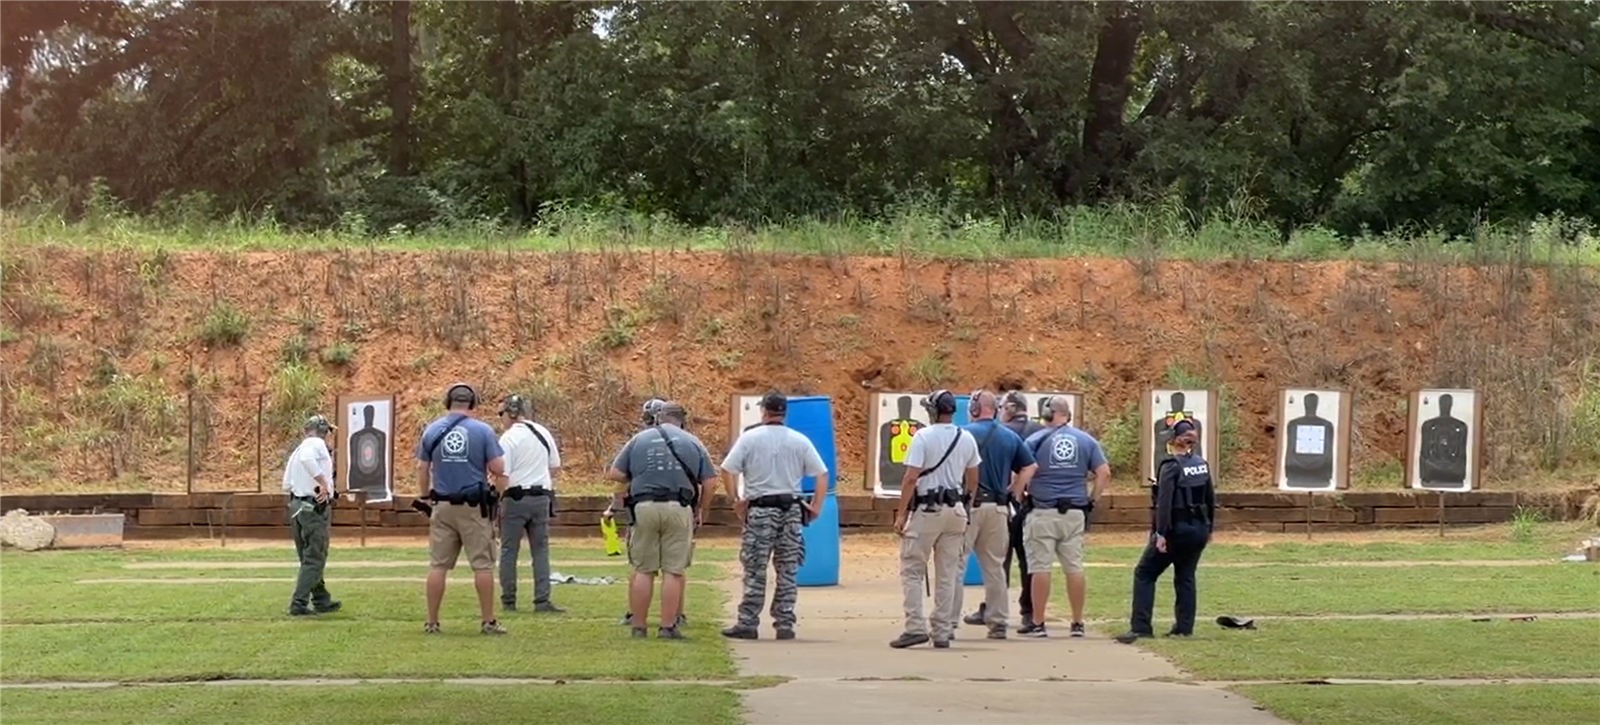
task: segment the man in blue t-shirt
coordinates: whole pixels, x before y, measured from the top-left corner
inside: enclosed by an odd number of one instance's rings
[[[425,588],[428,616],[425,633],[440,632],[439,613],[448,572],[454,568],[461,552],[465,550],[474,574],[474,583],[481,609],[481,633],[503,635],[506,631],[494,617],[492,499],[488,475],[505,476],[504,452],[493,429],[473,416],[478,400],[476,390],[464,383],[455,383],[445,392],[446,413],[425,427],[416,453],[419,497],[434,501],[429,524],[430,567]]]
[[[1031,573],[1032,621],[1020,633],[1026,636],[1048,637],[1045,627],[1045,605],[1049,599],[1052,560],[1059,560],[1067,579],[1067,590],[1073,616],[1070,633],[1072,637],[1085,637],[1083,618],[1086,583],[1083,567],[1083,540],[1088,512],[1109,482],[1110,470],[1101,444],[1086,432],[1071,426],[1071,400],[1065,396],[1054,396],[1047,403],[1048,426],[1029,437],[1024,444],[1037,459],[1038,469],[1026,486],[1013,485],[1012,492],[1019,495],[1025,489],[1031,499],[1031,509],[1023,526],[1028,564]]]
[[[1008,625],[1007,580],[1009,573],[1004,564],[1009,548],[1009,490],[1014,484],[1025,488],[1037,467],[1033,455],[1016,433],[996,421],[997,401],[993,393],[979,389],[969,397],[969,415],[976,421],[963,427],[976,439],[982,461],[979,468],[979,487],[970,511],[965,543],[968,550],[974,552],[982,576],[985,593],[984,602],[971,618],[987,625],[989,639],[1005,639]],[[958,590],[958,612],[962,592]]]

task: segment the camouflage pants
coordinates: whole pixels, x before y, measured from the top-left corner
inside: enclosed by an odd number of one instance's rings
[[[768,561],[772,562],[776,580],[770,612],[775,628],[781,630],[793,629],[796,621],[795,610],[797,595],[796,574],[804,559],[801,504],[784,509],[767,507],[750,507],[739,553],[744,572],[742,599],[738,607],[738,626],[754,628],[759,626],[759,616],[766,594]]]

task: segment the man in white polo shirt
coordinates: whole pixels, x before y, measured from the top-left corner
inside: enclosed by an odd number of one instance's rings
[[[287,459],[281,488],[289,494],[288,509],[291,529],[300,566],[288,613],[294,617],[335,612],[341,608],[341,603],[333,600],[324,583],[323,575],[329,549],[331,517],[328,504],[333,497],[332,461],[326,438],[336,429],[323,415],[310,415],[302,427],[304,437]]]
[[[514,393],[503,400],[498,413],[507,426],[498,442],[506,455],[505,476],[499,478],[504,490],[502,494],[500,578],[502,607],[508,611],[516,610],[517,588],[517,565],[522,536],[528,537],[532,564],[534,591],[534,612],[560,613],[565,611],[551,603],[551,570],[549,552],[549,526],[554,513],[553,479],[559,474],[561,461],[554,437],[547,428],[531,420],[532,408],[530,401]]]

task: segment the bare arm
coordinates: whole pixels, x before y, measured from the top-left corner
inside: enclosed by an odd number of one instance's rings
[[[975,496],[979,485],[979,470],[977,466],[964,469],[963,477],[965,489],[965,496],[968,501],[972,501]]]
[[[499,479],[505,479],[505,462],[504,455],[493,459],[487,463],[486,468],[489,474]]]
[[[426,497],[430,489],[431,462],[420,460],[416,464],[416,469],[418,485],[418,497]]]
[[[1027,490],[1029,484],[1038,467],[1037,464],[1029,464],[1023,468],[1014,475],[1013,480],[1008,492],[1012,498],[1020,501]]]
[[[1109,485],[1110,477],[1110,470],[1108,464],[1102,464],[1094,470],[1095,477],[1092,486],[1090,494],[1090,503],[1097,502],[1101,496],[1104,489]]]

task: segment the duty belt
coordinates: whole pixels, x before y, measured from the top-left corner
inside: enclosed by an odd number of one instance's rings
[[[800,497],[793,495],[768,495],[750,499],[747,501],[748,506],[758,508],[776,508],[786,510],[799,503],[800,503]]]
[[[1053,509],[1062,514],[1072,510],[1078,510],[1087,513],[1093,509],[1092,503],[1086,504],[1077,504],[1063,499],[1063,501],[1047,503],[1043,502],[1036,502],[1032,505],[1034,510]]]
[[[631,496],[632,501],[631,505],[643,502],[672,502],[685,506],[689,505],[684,496],[677,493],[645,493]]]
[[[949,508],[960,504],[963,498],[959,489],[951,488],[945,488],[925,494],[916,494],[913,499],[912,507],[922,507],[923,512],[934,512],[939,507]]]
[[[539,497],[548,495],[548,490],[542,487],[510,487],[505,493],[506,497],[514,501],[518,501],[526,497]]]
[[[997,494],[987,489],[980,487],[976,494],[975,503],[984,503],[1007,504],[1009,497],[1005,494]]]
[[[493,488],[480,484],[466,491],[453,494],[444,494],[434,490],[430,490],[425,498],[436,503],[448,503],[452,505],[470,505],[478,507],[483,518],[491,518],[498,499],[496,492]]]

